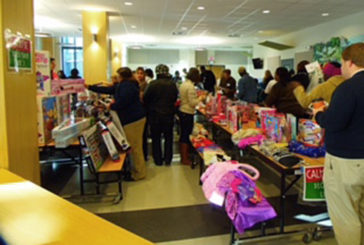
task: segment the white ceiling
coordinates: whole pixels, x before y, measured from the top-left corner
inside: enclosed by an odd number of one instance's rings
[[[110,35],[114,38],[120,38],[127,43],[136,44],[148,44],[152,46],[180,45],[185,46],[201,46],[232,47],[239,48],[250,45],[255,42],[275,37],[359,12],[364,10],[364,0],[359,0],[34,0],[35,8],[35,26],[38,31],[50,33],[57,36],[66,35],[81,35],[81,11],[85,10],[108,11],[110,15]],[[182,32],[183,36],[173,36],[172,32]],[[197,10],[197,6],[205,6],[205,11]],[[133,6],[125,6],[124,1],[132,2]],[[271,10],[270,14],[263,14],[262,10]],[[329,17],[323,17],[321,13],[329,13]],[[241,37],[232,38],[228,35],[237,35]]]

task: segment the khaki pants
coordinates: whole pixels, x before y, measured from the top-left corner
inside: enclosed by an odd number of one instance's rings
[[[333,223],[336,239],[339,245],[357,245],[364,244],[364,172],[364,159],[344,159],[327,154],[325,159],[324,182],[326,200],[328,205],[328,209],[330,217]]]
[[[146,121],[146,119],[144,118],[138,121],[128,124],[124,126],[124,130],[128,141],[132,149],[131,154],[133,166],[132,167],[132,175],[133,179],[138,180],[142,179],[146,177],[146,166],[143,151],[143,134]]]

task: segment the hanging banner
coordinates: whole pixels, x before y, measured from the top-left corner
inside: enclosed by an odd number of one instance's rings
[[[52,80],[51,83],[51,91],[52,95],[64,95],[76,93],[81,93],[85,91],[85,80],[83,79],[61,79],[59,80]]]
[[[323,179],[324,167],[322,166],[316,166],[314,167],[304,167],[304,185],[303,200],[305,201],[316,202],[325,201],[325,197]]]
[[[21,71],[32,71],[32,42],[30,37],[24,36],[19,33],[15,34],[8,29],[5,32],[5,41],[7,50],[8,60],[8,69],[18,72]]]
[[[50,71],[50,63],[49,52],[47,51],[41,51],[37,50],[35,53],[36,65],[36,69],[37,87],[37,91],[39,95],[43,95],[48,96],[51,94],[51,90]]]

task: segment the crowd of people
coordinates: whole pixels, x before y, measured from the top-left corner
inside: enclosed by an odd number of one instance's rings
[[[203,66],[183,70],[184,80],[177,70],[172,77],[168,65],[160,64],[154,70],[139,67],[134,71],[127,67],[118,68],[117,74],[112,77],[112,86],[88,86],[89,91],[112,95],[115,101],[110,109],[117,111],[131,145],[132,149],[133,169],[129,177],[130,180],[139,180],[146,177],[146,170],[145,163],[148,159],[148,137],[152,140],[152,155],[154,162],[157,166],[166,165],[171,165],[173,154],[173,131],[177,116],[180,128],[179,149],[182,164],[190,165],[189,153],[190,143],[189,137],[193,130],[195,109],[203,98],[197,96],[197,89],[202,89],[214,94],[218,91],[232,100],[239,100],[276,108],[279,112],[292,114],[300,118],[308,118],[313,116],[308,113],[307,106],[316,99],[325,99],[329,104],[331,95],[337,86],[341,84],[344,80],[340,72],[340,65],[334,62],[326,64],[323,70],[328,81],[319,85],[309,94],[306,90],[309,84],[309,76],[305,68],[307,61],[301,61],[297,67],[297,74],[292,74],[284,67],[277,68],[273,77],[272,73],[267,70],[261,84],[249,74],[246,68],[242,66],[238,70],[240,78],[237,82],[231,75],[231,70],[227,69],[223,70],[220,79],[216,79],[214,73]]]
[[[195,108],[203,98],[197,96],[197,87],[202,88],[213,94],[218,90],[232,100],[240,100],[276,108],[279,112],[292,114],[300,118],[313,118],[325,129],[327,154],[325,165],[324,180],[325,190],[329,213],[334,226],[336,237],[340,244],[360,244],[363,221],[363,202],[364,148],[363,144],[364,132],[362,125],[364,117],[364,44],[360,43],[348,47],[342,54],[342,66],[336,62],[329,62],[323,66],[325,81],[309,91],[310,77],[306,70],[307,61],[299,62],[296,75],[283,67],[277,68],[273,76],[270,71],[266,71],[265,76],[261,85],[248,73],[245,67],[240,67],[238,71],[241,77],[237,84],[231,75],[231,71],[227,69],[223,71],[218,86],[214,74],[204,67],[189,69],[182,84],[177,83],[182,79],[177,71],[174,78],[170,75],[168,66],[161,64],[155,68],[156,79],[151,69],[137,68],[135,72],[126,67],[119,68],[117,76],[113,77],[114,84],[108,87],[98,86],[88,86],[88,90],[113,95],[115,102],[111,104],[110,109],[117,111],[132,149],[133,168],[131,174],[126,180],[139,180],[146,177],[146,171],[148,127],[149,125],[152,139],[153,158],[156,165],[171,165],[173,153],[173,130],[176,114],[178,115],[180,131],[180,151],[182,164],[191,164],[188,155],[190,143],[189,137],[193,129]],[[307,109],[309,104],[316,100],[324,100],[330,105],[326,107],[316,108],[310,113]],[[161,144],[164,137],[163,151]],[[181,103],[176,103],[179,97]],[[349,238],[346,234],[353,234]]]

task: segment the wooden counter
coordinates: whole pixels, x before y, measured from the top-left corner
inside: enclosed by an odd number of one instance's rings
[[[83,209],[45,190],[40,187],[13,174],[4,169],[0,169],[0,230],[1,234],[8,243],[12,245],[57,245],[55,244],[78,245],[85,244],[90,245],[94,244],[121,245],[151,245],[152,243],[145,240]]]

